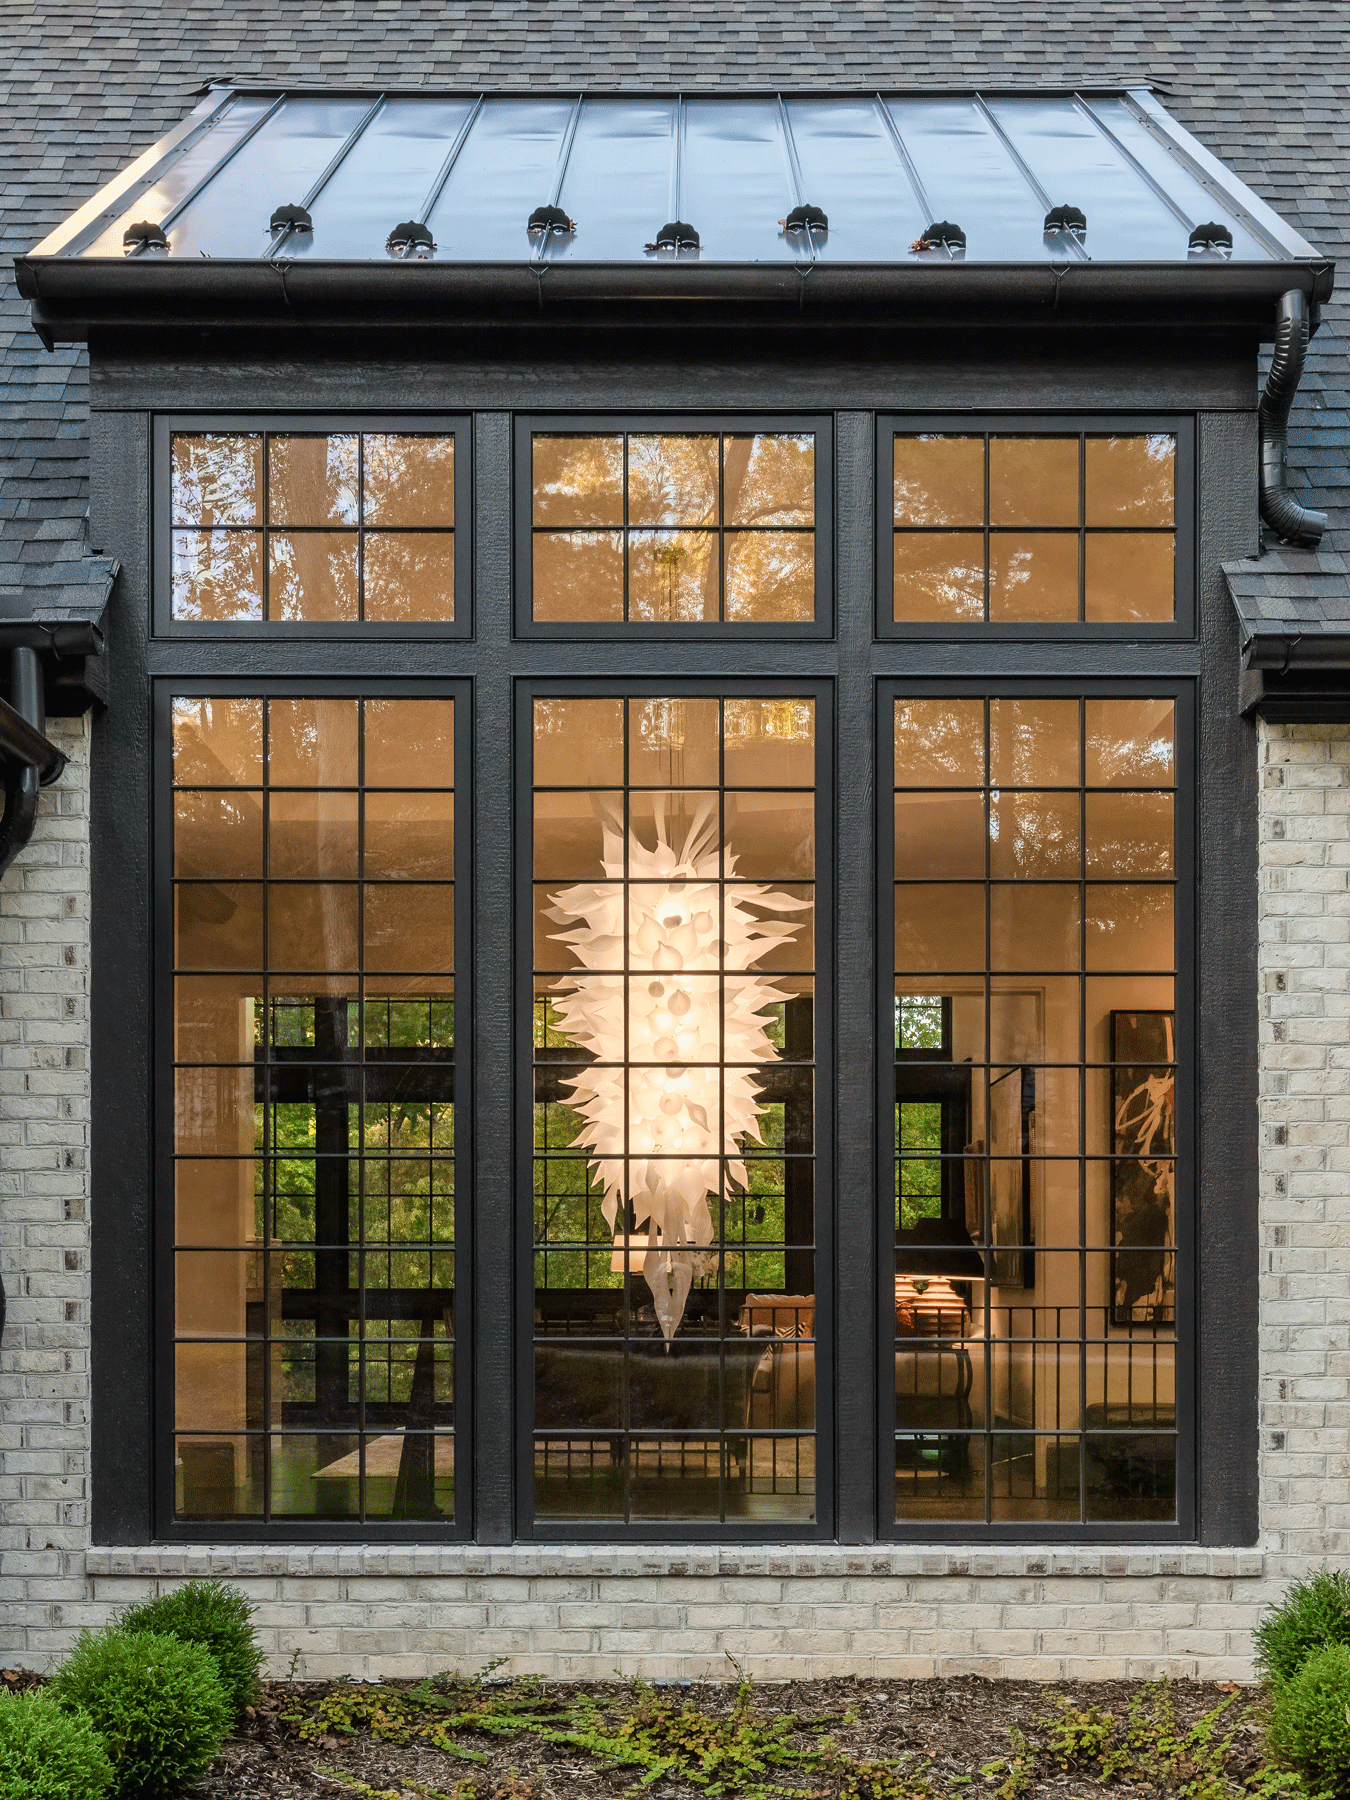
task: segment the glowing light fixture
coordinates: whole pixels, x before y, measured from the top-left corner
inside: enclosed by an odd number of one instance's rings
[[[573,991],[557,996],[553,1007],[566,1034],[596,1061],[571,1080],[571,1102],[586,1124],[578,1140],[590,1150],[604,1188],[603,1213],[622,1250],[621,1207],[630,1207],[634,1234],[646,1229],[646,1243],[632,1259],[652,1290],[657,1318],[668,1342],[681,1322],[692,1280],[716,1267],[708,1195],[719,1191],[722,1156],[732,1181],[748,1184],[739,1141],[757,1131],[761,1111],[755,1067],[771,1053],[765,1009],[792,997],[766,976],[748,973],[761,956],[794,938],[798,925],[759,914],[801,911],[810,903],[756,883],[722,887],[737,861],[729,846],[720,855],[717,797],[653,794],[655,846],[648,849],[607,802],[601,804],[603,879],[559,891],[547,915],[566,929],[553,935],[570,946],[584,969],[609,972],[578,976]]]

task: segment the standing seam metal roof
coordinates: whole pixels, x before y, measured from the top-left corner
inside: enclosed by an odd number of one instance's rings
[[[650,0],[640,8],[619,0],[329,0],[321,7],[290,0],[69,0],[61,7],[26,7],[6,14],[6,57],[0,84],[0,244],[5,266],[117,174],[137,148],[180,123],[207,81],[374,90],[418,84],[467,90],[525,87],[540,95],[642,83],[702,94],[793,86],[806,73],[821,90],[906,88],[1153,87],[1174,117],[1330,258],[1350,251],[1350,173],[1344,144],[1350,81],[1343,0],[1313,0],[1275,10],[1233,0],[967,0],[936,8],[873,0]],[[0,306],[0,594],[21,591],[31,570],[55,577],[85,555],[87,355],[77,346],[44,353],[9,276]],[[1338,295],[1325,308],[1291,424],[1291,460],[1297,497],[1331,513],[1328,547],[1350,528],[1350,306]]]

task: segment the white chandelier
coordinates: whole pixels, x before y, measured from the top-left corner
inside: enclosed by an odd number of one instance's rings
[[[684,828],[684,796],[655,793],[655,848],[647,849],[630,829],[625,870],[623,822],[609,803],[600,804],[604,880],[570,886],[556,895],[547,916],[570,929],[555,933],[586,969],[611,971],[577,978],[575,988],[555,998],[554,1011],[570,1039],[597,1060],[570,1081],[572,1104],[586,1123],[578,1141],[590,1150],[604,1187],[603,1214],[623,1251],[622,1206],[631,1206],[633,1234],[646,1230],[646,1247],[631,1254],[631,1266],[645,1274],[667,1342],[680,1324],[692,1280],[716,1267],[708,1194],[719,1192],[721,1157],[733,1182],[748,1185],[738,1141],[757,1132],[761,1110],[754,1067],[771,1053],[765,1008],[792,997],[764,976],[747,973],[761,956],[794,938],[799,925],[758,917],[749,906],[779,914],[805,909],[810,903],[759,884],[720,886],[717,797],[700,795]],[[724,850],[725,876],[734,874],[735,855]],[[625,894],[629,980],[625,1002],[625,945]],[[625,1134],[625,1076],[629,1103]]]

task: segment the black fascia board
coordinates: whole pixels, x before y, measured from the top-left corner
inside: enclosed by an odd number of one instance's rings
[[[664,325],[679,321],[872,320],[887,324],[979,320],[997,323],[1055,318],[1255,323],[1270,336],[1277,297],[1294,286],[1320,302],[1333,290],[1334,265],[1327,261],[1194,264],[1175,263],[771,263],[405,263],[210,259],[149,261],[25,256],[14,261],[19,292],[31,303],[31,322],[44,342],[84,342],[98,328],[310,326],[343,327],[515,322],[549,316],[558,322],[623,317]]]

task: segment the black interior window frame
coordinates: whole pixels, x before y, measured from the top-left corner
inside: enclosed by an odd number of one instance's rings
[[[1193,640],[1197,634],[1196,438],[1194,417],[1175,413],[1103,413],[891,412],[876,414],[876,637],[880,640],[1033,641],[1116,642]],[[1028,436],[1172,434],[1176,440],[1175,485],[1175,604],[1171,622],[1096,621],[898,621],[894,619],[894,438],[929,433],[957,436],[1000,435]]]
[[[154,678],[151,696],[153,938],[151,1042],[153,1266],[153,1466],[151,1506],[156,1542],[217,1543],[225,1537],[242,1543],[469,1542],[475,1537],[474,1319],[475,1203],[473,940],[474,843],[472,794],[473,694],[470,679],[452,676],[434,679],[282,676],[264,679],[187,674]],[[455,882],[467,899],[455,907],[455,1042],[452,1063],[455,1100],[455,1320],[453,1392],[456,1487],[455,1515],[451,1521],[303,1517],[183,1519],[175,1511],[175,1207],[175,1093],[173,787],[172,700],[177,697],[290,698],[452,698],[455,703]]]
[[[667,412],[663,413],[559,413],[515,414],[513,455],[515,587],[514,636],[525,639],[641,643],[665,641],[688,642],[733,640],[763,643],[831,638],[834,634],[834,482],[832,414]],[[815,436],[814,555],[815,585],[814,619],[807,621],[649,623],[645,622],[537,621],[533,618],[533,490],[531,445],[534,434],[599,435],[622,433],[750,434],[755,433],[811,433]]]
[[[1200,1270],[1197,1265],[1201,1223],[1197,963],[1198,844],[1197,685],[1193,678],[1162,673],[1154,678],[1071,677],[1067,678],[904,678],[892,675],[878,679],[875,728],[876,806],[875,919],[879,956],[875,974],[876,1162],[876,1527],[879,1542],[924,1543],[1182,1543],[1196,1541],[1200,1507],[1198,1374]],[[1175,929],[1175,1003],[1177,1106],[1175,1250],[1178,1260],[1175,1381],[1176,1429],[1176,1514],[1173,1521],[1037,1521],[896,1519],[893,1457],[888,1452],[894,1436],[894,1111],[909,1053],[896,1058],[893,970],[886,964],[894,941],[894,818],[890,772],[894,765],[894,705],[899,698],[1030,698],[1170,698],[1176,700]],[[1080,1134],[1087,1120],[1080,1091]],[[1080,1245],[1079,1256],[1099,1253]]]
[[[151,509],[153,546],[151,620],[151,638],[246,642],[262,639],[372,643],[381,639],[460,640],[473,638],[473,551],[474,489],[471,417],[465,414],[367,413],[342,412],[158,413],[153,423]],[[330,434],[382,432],[454,437],[455,619],[397,622],[334,621],[197,621],[172,617],[172,565],[171,438],[178,433]]]

